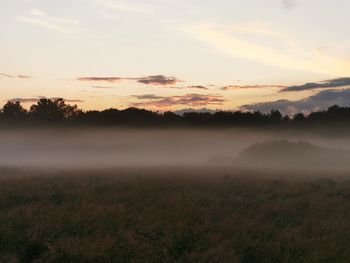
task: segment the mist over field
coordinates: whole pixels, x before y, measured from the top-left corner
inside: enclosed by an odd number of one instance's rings
[[[274,132],[232,129],[203,129],[83,129],[30,129],[28,130],[6,130],[0,131],[0,163],[1,167],[78,169],[129,167],[185,166],[237,166],[250,167],[261,166],[275,168],[307,168],[316,169],[325,165],[329,168],[350,169],[346,161],[350,148],[350,140],[346,137],[327,137],[303,133],[293,134],[289,132]]]

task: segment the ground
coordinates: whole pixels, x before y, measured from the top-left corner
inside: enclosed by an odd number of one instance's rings
[[[8,169],[1,170],[0,184],[0,262],[278,262],[350,262],[350,176],[345,173],[328,173],[324,171],[303,172],[237,170],[232,168],[144,168],[86,171],[48,171],[42,170],[20,171]]]

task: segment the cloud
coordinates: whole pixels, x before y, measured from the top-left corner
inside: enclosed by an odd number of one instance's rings
[[[198,85],[194,85],[196,86],[188,86],[185,88],[193,89],[197,89],[208,90],[208,88],[204,86]]]
[[[199,85],[194,85],[190,86],[178,86],[168,87],[166,88],[175,89],[195,89],[208,90],[209,88],[205,86]]]
[[[150,99],[150,101],[132,103],[132,106],[137,107],[148,107],[167,108],[172,106],[183,105],[194,107],[201,107],[209,105],[222,105],[226,100],[220,95],[213,95],[191,94],[177,96],[161,97],[153,95],[147,94],[148,95],[139,96],[135,97],[141,100]]]
[[[63,100],[67,103],[83,103],[84,101],[85,100],[75,99],[65,99]],[[52,99],[50,100],[61,99],[58,97],[54,97],[49,99]]]
[[[103,82],[114,83],[119,82],[125,79],[118,77],[81,77],[76,80],[80,81],[97,82]]]
[[[254,111],[258,110],[264,112],[268,112],[273,109],[279,110],[284,114],[292,115],[299,112],[308,113],[312,111],[327,109],[329,107],[336,104],[340,106],[350,106],[350,89],[343,89],[341,90],[324,90],[304,99],[294,101],[286,100],[279,100],[275,101],[244,105],[240,107],[241,110]]]
[[[81,23],[77,20],[69,18],[56,17],[52,17],[48,15],[43,11],[38,9],[31,9],[23,16],[18,16],[17,19],[27,23],[55,31],[62,33],[70,33],[72,27],[76,26]]]
[[[285,7],[287,9],[291,9],[297,6],[298,5],[298,1],[296,0],[283,0],[282,3],[283,7]]]
[[[0,76],[3,77],[10,78],[14,78],[14,76],[4,73],[0,73]]]
[[[12,75],[4,73],[0,73],[0,77],[10,78],[25,79],[30,79],[31,77],[32,76],[24,75]]]
[[[244,85],[246,86],[238,85],[231,85],[223,87],[222,86],[221,90],[228,91],[232,90],[249,89],[256,89],[273,88],[284,88],[287,86],[279,85]]]
[[[281,92],[296,91],[300,91],[316,89],[335,88],[341,87],[350,86],[350,78],[339,78],[337,79],[327,80],[320,83],[307,83],[303,85],[297,86],[293,86],[287,87],[281,90]]]
[[[104,82],[113,83],[130,80],[147,85],[161,85],[166,86],[171,85],[175,85],[180,82],[184,82],[174,77],[169,77],[162,75],[154,75],[156,76],[138,77],[137,78],[131,77],[126,78],[118,77],[80,77],[76,79],[79,81],[102,82]]]
[[[13,103],[19,101],[17,102],[24,103],[36,103],[41,99],[46,99],[46,97],[42,96],[37,96],[39,97],[23,98],[14,98],[7,100]],[[64,99],[65,102],[70,103],[80,103],[84,102],[83,100],[75,99]],[[59,99],[58,97],[51,97],[53,98],[48,98],[52,100]]]
[[[167,77],[163,75],[157,75],[155,76],[151,76],[139,78],[135,78],[136,81],[143,84],[150,85],[166,85],[164,86],[171,85],[175,85],[180,82],[183,82],[174,77]]]
[[[182,30],[197,40],[205,43],[210,46],[217,52],[223,53],[233,57],[239,57],[268,65],[286,69],[338,76],[346,76],[350,75],[350,60],[346,56],[340,55],[336,52],[337,48],[333,48],[323,49],[317,48],[306,50],[301,45],[296,39],[284,34],[259,27],[253,28],[250,27],[246,28],[237,27],[233,28],[221,27],[215,23],[205,22],[192,25],[182,28]],[[274,43],[271,45],[266,43]]]
[[[91,86],[92,88],[97,89],[104,89],[109,90],[110,89],[114,89],[114,87],[106,86]]]
[[[128,0],[127,1],[119,0],[95,0],[94,2],[98,5],[105,8],[122,11],[138,13],[149,13],[150,11],[149,6],[143,5],[145,4],[136,3],[132,1]]]
[[[153,100],[162,99],[165,97],[155,95],[153,94],[145,94],[143,95],[134,95],[131,97],[141,100]]]
[[[32,76],[24,75],[17,75],[17,78],[22,79],[30,79],[31,77]]]

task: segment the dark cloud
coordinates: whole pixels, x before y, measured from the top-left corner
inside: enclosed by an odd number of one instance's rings
[[[285,7],[287,9],[291,9],[297,6],[298,4],[298,0],[282,0],[282,4],[284,8]]]
[[[155,76],[151,76],[140,78],[135,78],[136,81],[143,84],[150,85],[165,85],[163,86],[171,85],[175,85],[180,82],[182,82],[182,81],[174,77],[167,77],[163,75],[157,75]]]
[[[255,89],[272,88],[286,88],[286,86],[280,85],[243,85],[231,85],[223,87],[220,89],[226,91],[232,90],[249,89]]]
[[[287,87],[281,90],[281,92],[296,91],[302,91],[306,90],[319,89],[336,88],[341,87],[350,86],[350,78],[340,78],[336,79],[328,80],[318,83],[307,83],[303,85],[297,86],[293,86]]]
[[[141,100],[153,100],[162,99],[165,97],[155,95],[153,94],[146,94],[142,95],[135,95],[131,97]]]
[[[47,97],[41,96],[37,96],[39,97],[23,98],[15,98],[7,100],[13,103],[19,101],[21,103],[37,103],[40,99],[44,99]],[[73,99],[63,99],[68,103],[79,103],[84,102],[83,100]],[[59,99],[58,97],[51,97],[53,98],[48,98],[52,100]]]
[[[12,75],[4,73],[0,73],[0,77],[10,78],[25,79],[30,79],[31,77],[32,76],[26,75]]]
[[[97,82],[103,82],[114,83],[119,82],[123,80],[123,78],[117,77],[79,77],[81,78],[76,79],[80,81]]]
[[[151,101],[133,103],[132,106],[137,107],[157,107],[161,108],[179,105],[184,105],[194,107],[204,106],[211,105],[222,105],[226,100],[220,95],[210,95],[194,94],[190,94],[178,96],[161,97],[155,96],[152,99],[152,95],[147,94],[146,97],[142,96],[137,98],[143,100],[147,98]]]
[[[99,82],[103,82],[114,83],[129,80],[137,81],[137,82],[148,85],[165,85],[163,86],[171,85],[175,85],[180,82],[184,82],[174,77],[169,77],[162,75],[156,75],[154,76],[140,77],[134,78],[130,77],[126,78],[118,77],[80,77],[76,79],[79,81]]]
[[[166,88],[175,89],[196,89],[207,90],[210,88],[200,85],[194,85],[192,86],[178,86],[168,87]]]
[[[331,106],[336,104],[340,106],[350,106],[350,89],[343,89],[341,90],[327,90],[321,91],[316,94],[304,99],[294,101],[286,100],[276,100],[278,101],[259,103],[240,106],[241,110],[254,111],[258,110],[264,112],[268,112],[273,109],[280,110],[284,114],[294,114],[299,112],[308,113],[312,111],[326,109]]]
[[[196,86],[187,86],[187,88],[192,89],[197,89],[208,90],[208,88],[204,86],[198,85],[194,85]]]

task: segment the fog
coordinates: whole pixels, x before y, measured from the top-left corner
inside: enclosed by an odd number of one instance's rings
[[[350,152],[350,139],[346,137],[338,138],[326,137],[300,133],[294,134],[287,132],[265,132],[248,130],[228,129],[217,130],[209,129],[160,129],[156,130],[144,129],[86,129],[82,130],[74,129],[32,129],[28,130],[0,130],[0,167],[25,167],[70,169],[71,168],[98,168],[158,166],[268,166],[272,168],[285,166],[289,168],[298,167],[299,161],[302,168],[318,169],[322,164],[332,168],[350,169],[350,164],[344,161]],[[282,144],[274,148],[272,153],[264,143],[273,141],[294,142],[307,142],[307,149],[297,147],[304,144],[297,143],[290,149],[290,144]],[[316,151],[322,152],[320,157]],[[293,158],[294,154],[300,157]]]

